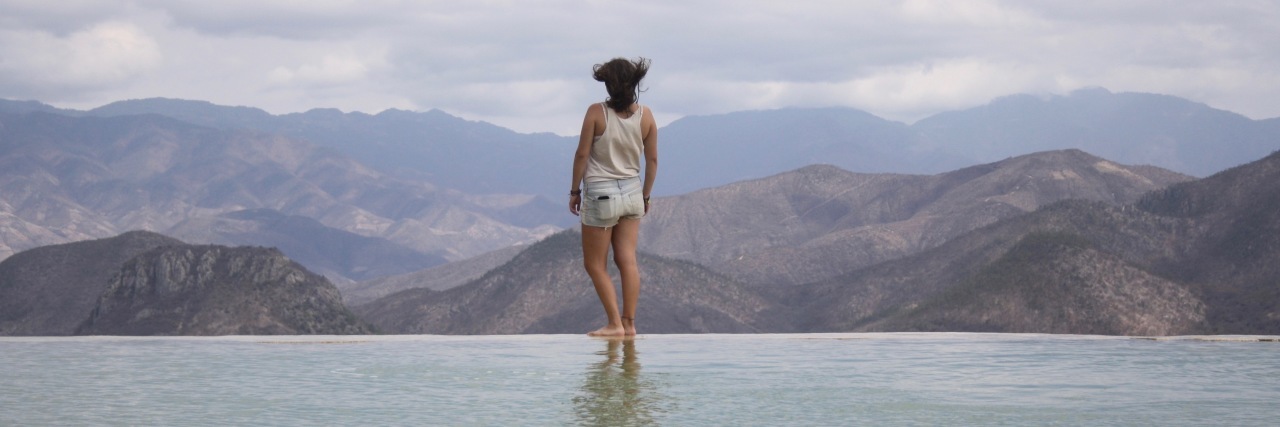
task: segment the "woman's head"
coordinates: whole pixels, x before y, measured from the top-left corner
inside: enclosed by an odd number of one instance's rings
[[[609,97],[606,102],[609,108],[619,112],[624,111],[636,102],[639,90],[638,86],[647,73],[650,61],[641,57],[634,61],[624,58],[616,58],[602,64],[596,64],[593,68],[593,76],[595,80],[605,83]]]

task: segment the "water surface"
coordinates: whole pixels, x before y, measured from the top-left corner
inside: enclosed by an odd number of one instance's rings
[[[609,340],[566,335],[449,337],[427,336],[146,338],[102,337],[52,338],[0,338],[0,425],[852,425],[1271,425],[1280,414],[1280,344],[1250,337],[1224,341],[1192,339],[1148,340],[1108,337],[990,334],[806,334],[798,335],[650,335],[631,340]]]

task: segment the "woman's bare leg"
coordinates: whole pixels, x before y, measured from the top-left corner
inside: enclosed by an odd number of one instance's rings
[[[607,319],[607,325],[587,334],[591,336],[623,336],[625,332],[617,304],[617,299],[613,284],[608,272],[607,264],[610,245],[613,238],[614,230],[610,228],[597,227],[582,225],[582,242],[584,266],[592,281],[599,298],[604,308]]]
[[[638,301],[640,289],[640,277],[636,253],[640,221],[635,219],[621,219],[613,231],[612,238],[612,244],[615,262],[619,270],[621,280],[623,303],[621,318],[626,335],[636,335],[635,325],[636,307]]]

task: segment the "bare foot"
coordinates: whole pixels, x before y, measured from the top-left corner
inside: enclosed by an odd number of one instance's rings
[[[606,326],[594,331],[587,333],[588,336],[599,337],[625,336],[626,332],[622,326]]]
[[[626,336],[635,336],[636,332],[634,320],[633,318],[627,318],[623,317],[622,320],[623,327]]]

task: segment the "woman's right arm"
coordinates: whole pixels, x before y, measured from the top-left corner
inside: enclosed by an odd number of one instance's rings
[[[573,214],[578,216],[581,203],[581,195],[573,193],[581,191],[580,185],[585,173],[593,139],[595,135],[596,121],[599,109],[593,104],[587,111],[584,117],[578,146],[573,159],[572,180],[570,188],[570,199],[569,210]]]

